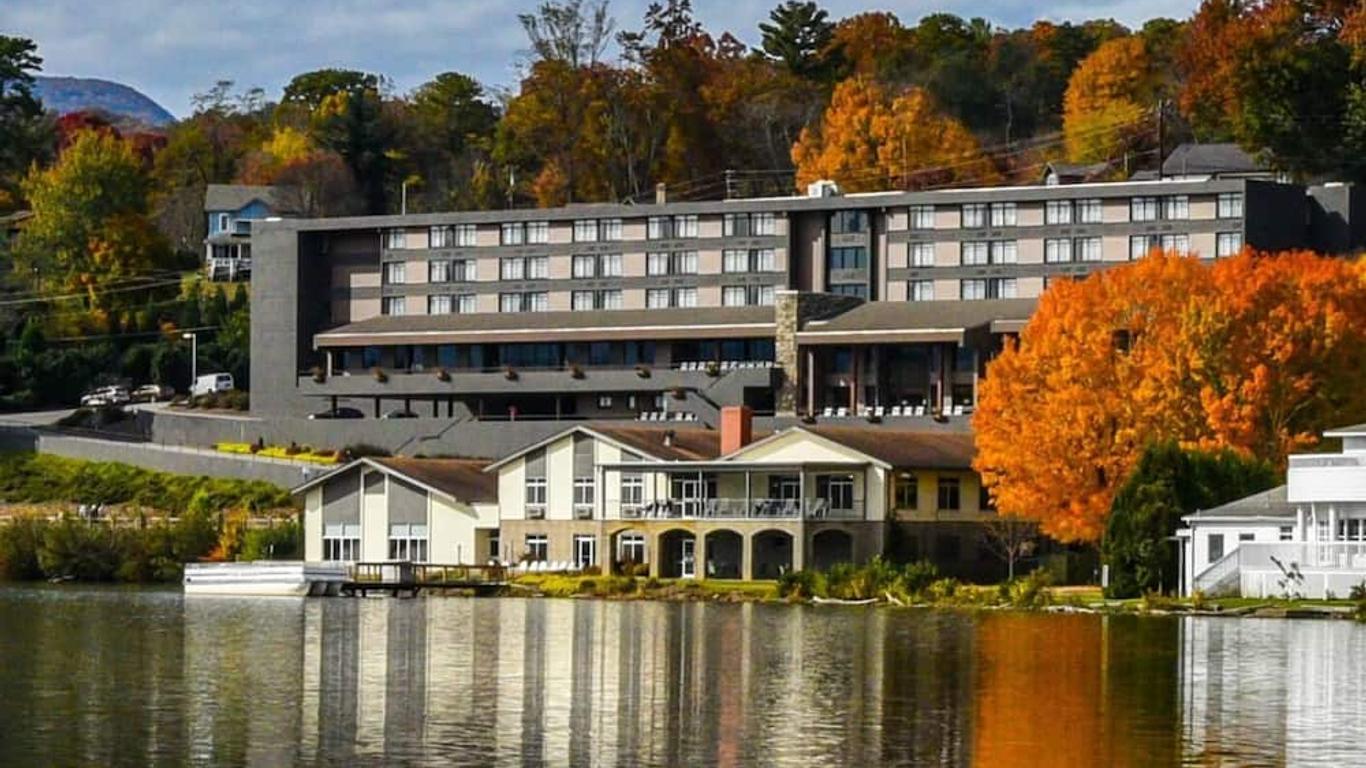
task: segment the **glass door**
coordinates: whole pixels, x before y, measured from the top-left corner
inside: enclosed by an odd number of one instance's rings
[[[695,539],[688,538],[681,541],[680,578],[689,579],[695,578]]]

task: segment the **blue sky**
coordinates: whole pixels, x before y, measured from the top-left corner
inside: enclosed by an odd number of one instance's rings
[[[189,111],[190,97],[224,78],[245,86],[262,86],[273,98],[293,74],[327,66],[355,68],[388,74],[399,91],[406,91],[441,71],[460,70],[496,88],[516,85],[518,64],[525,56],[525,39],[515,17],[539,4],[536,0],[51,0],[0,0],[0,33],[30,37],[38,42],[46,74],[108,78],[136,87],[180,117]],[[1199,0],[994,0],[990,2],[959,0],[872,2],[868,0],[823,0],[822,5],[836,18],[867,10],[892,10],[908,24],[926,13],[944,11],[966,16],[983,15],[1000,26],[1023,26],[1038,18],[1077,20],[1112,17],[1131,26],[1153,16],[1186,17]],[[749,44],[757,42],[757,25],[778,0],[694,0],[695,13],[713,33],[728,30]],[[619,27],[636,28],[649,0],[613,0],[610,7]]]

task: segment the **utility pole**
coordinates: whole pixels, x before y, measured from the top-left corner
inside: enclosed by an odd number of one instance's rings
[[[1163,178],[1163,165],[1165,161],[1165,115],[1167,103],[1165,99],[1159,99],[1157,105],[1157,135],[1158,157],[1157,178],[1160,182]]]

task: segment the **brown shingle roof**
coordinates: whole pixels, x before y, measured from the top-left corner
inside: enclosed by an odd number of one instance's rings
[[[592,425],[589,429],[626,446],[634,451],[650,457],[668,461],[687,461],[708,460],[716,458],[720,452],[720,436],[718,431],[697,428],[675,429],[605,426]],[[665,445],[665,433],[672,433],[671,445]]]
[[[1037,301],[1033,299],[996,299],[992,300],[957,301],[895,302],[887,301],[869,302],[827,320],[808,323],[802,332],[813,333],[843,331],[908,331],[932,329],[966,330],[1004,320],[1011,321],[1028,319],[1033,312]]]
[[[490,462],[483,460],[453,459],[432,459],[387,457],[373,459],[374,462],[423,484],[441,491],[462,502],[497,502],[498,476],[482,472]]]
[[[870,456],[898,468],[951,469],[970,469],[975,452],[975,443],[972,433],[936,432],[848,427],[809,426],[802,429]]]

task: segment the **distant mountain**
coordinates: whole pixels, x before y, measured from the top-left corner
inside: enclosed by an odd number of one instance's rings
[[[150,98],[129,86],[101,79],[88,78],[37,76],[35,92],[47,109],[62,114],[86,110],[97,110],[119,116],[153,127],[162,127],[174,121],[174,116]]]

